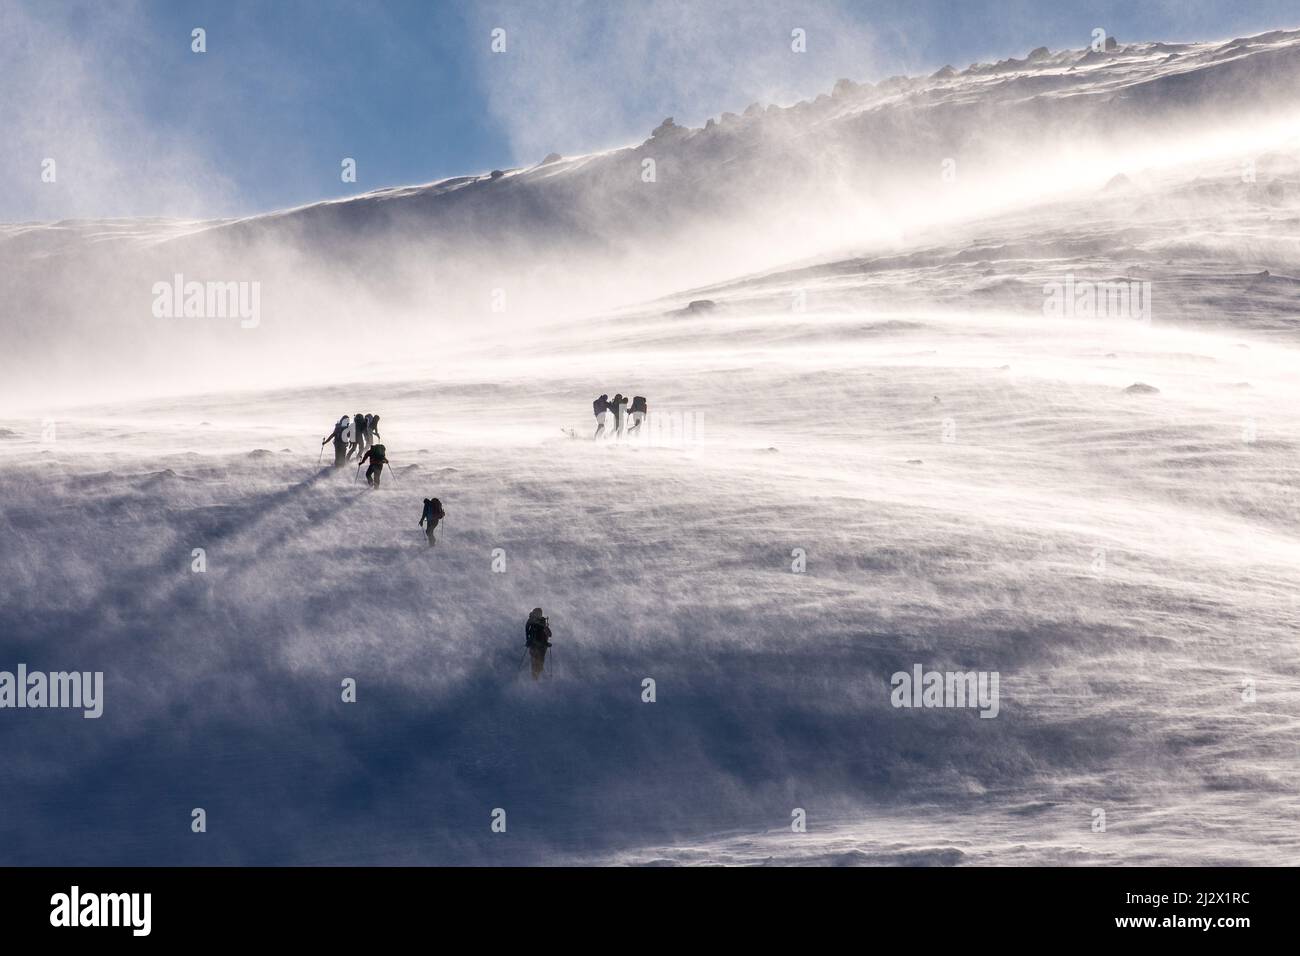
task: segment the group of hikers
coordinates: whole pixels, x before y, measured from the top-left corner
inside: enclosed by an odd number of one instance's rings
[[[388,463],[385,446],[380,441],[379,422],[381,416],[359,413],[354,416],[345,415],[340,418],[330,433],[321,440],[322,451],[325,444],[333,441],[335,458],[333,467],[341,468],[356,455],[359,469],[362,464],[370,463],[366,473],[367,484],[372,490],[379,487],[383,466]]]
[[[630,399],[618,392],[611,400],[607,394],[600,395],[593,403],[593,411],[598,423],[594,438],[599,439],[612,426],[611,433],[618,437],[622,437],[626,433],[630,435],[638,431],[644,422],[648,411],[646,399],[642,396],[635,396]],[[631,428],[627,427],[630,416]]]
[[[384,445],[376,441],[381,437],[378,429],[379,415],[359,414],[355,416],[342,416],[329,434],[322,439],[321,446],[333,441],[335,454],[334,468],[341,468],[356,454],[359,468],[369,460],[370,466],[366,473],[367,483],[372,490],[379,487],[383,465],[388,464]],[[540,607],[532,610],[525,624],[525,655],[531,659],[531,673],[534,680],[540,679],[543,673],[546,652],[551,646],[551,629]],[[440,498],[423,498],[423,506],[418,525],[423,528],[429,547],[436,545],[435,529],[446,516]],[[644,398],[640,400],[644,418]]]
[[[329,434],[322,439],[321,446],[333,441],[335,454],[334,468],[340,468],[357,455],[358,467],[369,462],[369,467],[366,472],[367,484],[373,490],[379,488],[383,466],[389,464],[384,444],[375,441],[381,437],[378,429],[379,415],[358,413],[354,416],[342,416]],[[436,544],[434,532],[438,524],[446,516],[439,498],[425,498],[418,525],[423,527],[429,546]]]

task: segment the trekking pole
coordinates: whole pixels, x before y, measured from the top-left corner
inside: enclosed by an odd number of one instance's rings
[[[320,447],[320,452],[318,456],[318,466],[323,460],[323,447],[324,447],[323,443]]]
[[[354,475],[354,484],[358,480],[360,471],[361,463],[358,463],[357,469]]]
[[[392,478],[395,483],[396,481],[396,469],[391,467],[390,473]]]

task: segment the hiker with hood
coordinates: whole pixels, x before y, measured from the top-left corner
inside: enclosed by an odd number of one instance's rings
[[[543,671],[546,650],[551,647],[551,631],[547,620],[543,615],[543,610],[539,607],[533,609],[528,618],[525,629],[526,641],[526,647],[531,658],[531,673],[534,680],[539,679]]]
[[[335,459],[333,468],[342,468],[346,461],[346,447],[345,434],[349,424],[349,418],[345,414],[338,422],[331,433],[323,438],[321,444],[322,446],[332,440],[334,444]]]
[[[367,416],[370,420],[370,432],[372,436],[371,441],[372,447],[374,442],[382,440],[378,427],[380,419],[379,415]]]
[[[598,427],[593,438],[598,439],[605,431],[611,406],[607,394],[602,394],[593,403],[594,414],[598,423]]]
[[[386,450],[384,444],[376,444],[371,447],[360,460],[358,468],[367,461],[371,462],[365,474],[369,488],[374,489],[379,488],[383,466],[389,463],[386,457]]]
[[[434,534],[434,530],[440,521],[445,517],[445,513],[438,498],[425,498],[421,518],[418,524],[425,526],[425,532],[429,546],[434,546],[436,542]]]
[[[647,414],[647,403],[645,397],[641,396],[634,396],[632,400],[630,409],[632,426],[628,431],[629,435],[638,430],[641,426]]]
[[[615,395],[611,403],[614,412],[616,424],[615,430],[618,437],[623,436],[627,415],[628,399],[620,393]]]
[[[346,459],[350,461],[355,453],[360,460],[360,454],[364,450],[363,437],[364,414],[358,413],[352,418],[352,427],[347,437],[349,442]]]

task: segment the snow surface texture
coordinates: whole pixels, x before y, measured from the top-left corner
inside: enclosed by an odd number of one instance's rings
[[[371,863],[1280,864],[1300,860],[1300,657],[1300,382],[1297,378],[1300,156],[1293,139],[1257,156],[1257,180],[1243,183],[1240,158],[1130,171],[1106,189],[915,232],[888,247],[713,284],[601,317],[411,350],[327,383],[89,405],[7,422],[0,436],[0,667],[105,671],[105,716],[11,709],[0,714],[0,860],[21,864]],[[1150,44],[1080,64],[1077,52],[915,84],[976,108],[1041,73],[1050,96],[1075,72],[1099,71],[1139,111],[1147,84],[1170,83],[1186,106],[1228,96],[1221,72],[1258,55],[1294,70],[1300,41],[1289,34],[1174,50]],[[889,675],[913,667],[1000,672],[1000,714],[891,707]],[[319,439],[341,413],[378,411],[392,468],[379,492],[316,464]],[[1045,317],[1044,286],[1067,278],[1152,282],[1152,320]],[[591,399],[601,392],[648,395],[657,427],[641,441],[592,442]],[[520,667],[524,618],[540,604],[555,632],[547,679],[534,685]],[[422,498],[438,495],[448,514],[431,551],[417,525]],[[862,115],[840,95],[816,116]],[[312,214],[360,217],[369,199]],[[190,833],[191,808],[207,810],[208,833]],[[492,809],[507,810],[508,833],[490,832]],[[358,702],[341,703],[340,681],[357,680]],[[808,833],[790,832],[793,809],[807,810]],[[11,228],[10,244],[55,227]],[[191,549],[206,549],[207,572],[191,571]],[[657,702],[641,702],[645,677],[657,681]]]

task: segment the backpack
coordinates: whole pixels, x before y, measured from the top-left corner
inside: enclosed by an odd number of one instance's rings
[[[372,462],[377,462],[381,463],[386,461],[386,450],[384,444],[378,444],[371,446],[369,452]]]
[[[531,648],[535,645],[544,646],[548,643],[551,634],[546,617],[535,618],[529,620],[526,625],[526,646]]]
[[[430,500],[431,513],[437,521],[445,517],[445,513],[439,499],[434,498]]]

